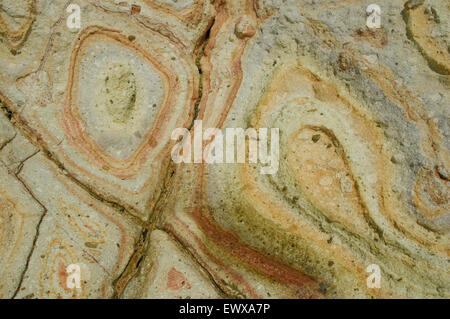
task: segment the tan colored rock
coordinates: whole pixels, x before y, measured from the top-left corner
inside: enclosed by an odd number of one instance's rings
[[[379,28],[367,26],[366,3],[360,1],[234,0],[141,0],[127,1],[105,0],[72,1],[81,7],[81,29],[69,29],[65,1],[3,1],[0,6],[0,105],[4,114],[0,120],[0,298],[221,298],[450,298],[450,211],[450,120],[448,0],[399,1],[379,0],[381,23]],[[187,128],[193,134],[195,120],[201,120],[204,128],[279,129],[279,154],[275,174],[260,174],[268,163],[174,163],[171,152],[187,146],[190,139],[172,140],[174,129]],[[70,264],[80,265],[82,289],[76,290],[66,287]],[[366,282],[373,264],[381,269],[381,285],[376,289]]]
[[[220,296],[211,280],[199,264],[195,263],[189,255],[184,252],[177,242],[172,239],[165,233],[156,229],[151,235],[149,251],[147,251],[138,274],[131,281],[124,292],[123,298],[212,298],[219,298]]]
[[[406,31],[388,30],[393,34],[381,45],[377,34],[366,33],[364,41],[352,33],[365,25],[365,19],[348,13],[348,9],[358,11],[360,6],[323,2],[314,4],[289,2],[259,26],[260,30],[246,46],[237,64],[230,61],[211,63],[203,87],[209,87],[214,93],[203,95],[199,117],[211,127],[280,128],[280,168],[276,175],[261,176],[260,165],[246,164],[187,165],[178,170],[165,213],[164,228],[179,238],[219,281],[221,288],[231,296],[260,297],[438,297],[449,296],[450,283],[441,276],[448,273],[449,231],[449,185],[446,177],[435,172],[431,167],[448,167],[448,88],[446,80],[430,69],[412,43],[405,48],[402,41]],[[232,33],[225,21],[211,40],[221,50],[203,58],[213,60],[240,43],[221,41]],[[394,23],[401,25],[403,7],[382,2],[384,13],[388,10],[391,22],[383,15],[385,28]],[[382,273],[381,287],[377,290],[368,286],[366,268],[372,264],[378,265]],[[230,2],[222,8],[231,21],[241,14]],[[445,98],[430,104],[421,102],[436,91]],[[232,91],[233,84],[213,86],[228,81],[238,86],[239,91]],[[231,65],[235,66],[233,74],[220,71]],[[405,160],[396,164],[390,160],[394,155]],[[419,76],[407,63],[425,72]],[[271,285],[263,280],[271,278],[278,285]],[[435,115],[435,120],[427,119],[429,111]],[[405,77],[409,85],[398,85]],[[398,192],[397,185],[403,185],[405,191]],[[368,60],[376,52],[376,59]],[[403,68],[397,67],[403,61]]]
[[[39,224],[44,213],[44,209],[23,184],[1,163],[0,164],[0,252],[0,277],[2,278],[0,284],[0,298],[12,298],[19,288],[24,270],[26,270],[28,257],[31,253]]]
[[[2,114],[0,116],[0,148],[2,148],[9,142],[14,138],[15,134],[13,127],[6,117]]]
[[[422,5],[408,6],[409,2],[405,3],[405,15],[407,22],[407,30],[408,34],[414,41],[423,55],[427,60],[430,66],[437,72],[446,75],[450,75],[450,53],[448,43],[444,38],[448,37],[449,28],[441,28],[441,22],[448,21],[449,16],[448,3],[446,9],[444,4],[437,1],[427,1],[427,3],[422,3]],[[427,5],[433,5],[429,10]],[[436,5],[440,9],[436,11]]]
[[[67,178],[62,171],[42,155],[38,154],[26,161],[21,171],[18,175],[25,185],[33,190],[33,195],[45,209],[45,214],[38,228],[38,237],[16,298],[101,298],[112,297],[114,293],[112,283],[122,272],[134,250],[140,229],[125,218],[103,203],[96,200]],[[67,284],[69,273],[68,267],[73,264],[80,266],[81,286],[73,289]]]
[[[38,152],[38,149],[34,145],[30,143],[28,139],[23,136],[22,134],[18,133],[0,152],[0,161],[10,170],[16,172],[18,171],[24,160],[32,156]]]

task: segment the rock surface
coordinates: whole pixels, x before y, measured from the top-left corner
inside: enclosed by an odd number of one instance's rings
[[[450,77],[449,2],[444,0],[377,1],[381,20],[379,28],[368,28],[366,8],[374,1],[285,0],[140,0],[126,1],[104,0],[70,1],[3,0],[0,6],[0,298],[380,298],[401,297],[450,298]],[[184,145],[171,138],[176,127],[193,130],[194,120],[203,120],[203,128],[280,128],[279,169],[272,175],[260,174],[262,163],[175,163],[171,157],[172,148]],[[67,25],[69,4],[79,5],[81,27],[75,30]],[[368,265],[378,265],[381,277],[379,288],[368,285]],[[80,288],[69,288],[70,265],[80,266]]]

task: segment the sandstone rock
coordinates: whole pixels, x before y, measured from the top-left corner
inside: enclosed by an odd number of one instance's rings
[[[31,295],[36,298],[101,298],[112,297],[114,292],[112,285],[113,280],[122,272],[134,250],[139,235],[139,227],[135,225],[106,205],[94,199],[60,172],[56,166],[43,156],[39,154],[27,161],[18,176],[23,183],[33,190],[33,195],[45,209],[45,214],[39,226],[39,233],[16,298],[22,298]],[[67,282],[68,272],[67,267],[73,264],[80,266],[81,284],[80,289],[69,289]]]
[[[123,298],[217,298],[221,296],[200,265],[195,263],[190,256],[185,253],[179,245],[165,233],[159,230],[155,230],[151,235],[150,242],[150,246],[146,253],[138,274],[132,279],[124,292]]]
[[[80,7],[81,29],[69,29],[65,1],[5,1],[0,4],[0,102],[3,113],[0,120],[0,298],[221,298],[333,298],[450,297],[449,255],[450,251],[450,120],[448,2],[443,0],[403,1],[378,0],[381,11],[381,28],[366,27],[366,3],[360,1],[232,0],[142,0],[126,1],[104,0],[72,1]],[[273,175],[260,174],[265,163],[175,163],[171,157],[172,148],[185,146],[189,139],[175,141],[171,133],[178,128],[193,130],[194,120],[202,120],[203,128],[279,128],[279,166]],[[374,264],[381,269],[381,285],[376,289],[367,284],[367,267]],[[67,284],[70,264],[81,266],[81,288],[70,288]]]
[[[39,222],[44,213],[44,208],[33,197],[22,183],[2,164],[0,164],[1,185],[0,198],[0,237],[3,243],[0,247],[1,261],[0,274],[2,279],[0,285],[0,298],[12,298],[19,288],[23,274],[27,267],[27,260],[31,252],[37,233]]]

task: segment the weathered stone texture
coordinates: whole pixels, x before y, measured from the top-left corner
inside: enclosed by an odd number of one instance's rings
[[[87,0],[70,2],[80,7],[81,29],[70,29],[67,24],[69,2],[45,0],[0,0],[0,196],[0,298],[331,298],[450,297],[450,77],[449,2],[445,0],[399,1],[379,0],[381,27],[368,28],[366,7],[374,1],[356,0],[177,0]],[[203,120],[203,128],[280,128],[279,169],[274,175],[260,175],[261,163],[221,164],[175,164],[170,155],[177,142],[170,137],[176,128],[193,129],[194,120]],[[374,263],[381,268],[381,288],[368,287],[366,268]],[[81,288],[67,287],[68,267],[73,263],[81,266]]]

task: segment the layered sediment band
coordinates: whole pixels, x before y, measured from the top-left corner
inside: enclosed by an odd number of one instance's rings
[[[182,45],[130,18],[128,13],[115,11],[86,4],[91,9],[84,19],[84,25],[88,25],[75,36],[62,24],[56,26],[54,42],[48,51],[40,72],[47,72],[55,85],[50,88],[50,94],[53,98],[44,108],[38,103],[29,107],[24,113],[25,118],[46,143],[51,152],[74,177],[91,190],[133,211],[139,217],[145,220],[158,195],[172,143],[170,136],[174,128],[188,126],[192,120],[195,104],[198,94],[198,73],[194,59],[187,55]],[[105,14],[109,16],[110,23],[103,23]],[[59,73],[52,72],[55,68],[60,69]]]

